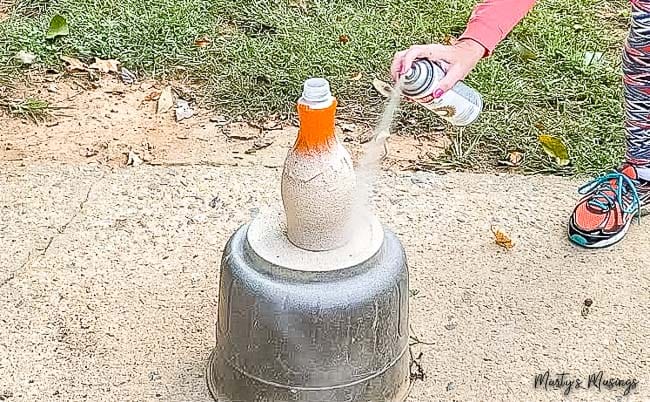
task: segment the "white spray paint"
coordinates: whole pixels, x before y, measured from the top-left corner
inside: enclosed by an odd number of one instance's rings
[[[381,163],[387,151],[386,146],[386,142],[390,135],[390,130],[396,113],[399,109],[401,98],[401,90],[404,78],[400,78],[392,91],[381,118],[373,133],[373,138],[367,145],[363,156],[358,165],[357,174],[357,193],[355,199],[355,212],[354,216],[362,216],[368,213],[370,203],[370,199]]]

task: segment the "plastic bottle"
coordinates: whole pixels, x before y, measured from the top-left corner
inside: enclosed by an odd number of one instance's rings
[[[328,81],[321,78],[313,78],[305,81],[303,93],[297,106],[300,123],[300,128],[297,139],[292,149],[288,152],[282,176],[282,198],[287,219],[287,235],[290,241],[298,247],[313,251],[331,250],[343,246],[349,239],[352,208],[356,179],[350,155],[335,135],[335,118],[337,102],[331,93]]]

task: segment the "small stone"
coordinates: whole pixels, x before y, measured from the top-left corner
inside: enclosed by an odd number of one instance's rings
[[[447,391],[450,391],[454,389],[455,388],[455,384],[453,382],[449,382],[446,387]]]
[[[588,298],[584,300],[584,305],[587,307],[589,307],[593,304],[593,300],[590,298]]]

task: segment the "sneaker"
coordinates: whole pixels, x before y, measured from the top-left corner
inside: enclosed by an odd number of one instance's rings
[[[568,234],[570,241],[577,245],[587,248],[603,248],[615,244],[625,236],[634,218],[640,218],[640,210],[650,199],[650,181],[639,179],[635,166],[625,163],[621,168],[596,179],[579,189],[580,194],[585,194],[574,210],[570,218],[568,228]]]

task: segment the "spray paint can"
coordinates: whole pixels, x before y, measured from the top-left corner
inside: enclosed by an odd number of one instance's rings
[[[439,65],[427,59],[419,59],[413,65],[410,71],[403,76],[402,93],[424,107],[428,109],[455,126],[466,126],[474,122],[481,113],[483,106],[482,98],[477,91],[461,82],[458,83],[441,97],[436,99],[433,94],[445,73]]]

